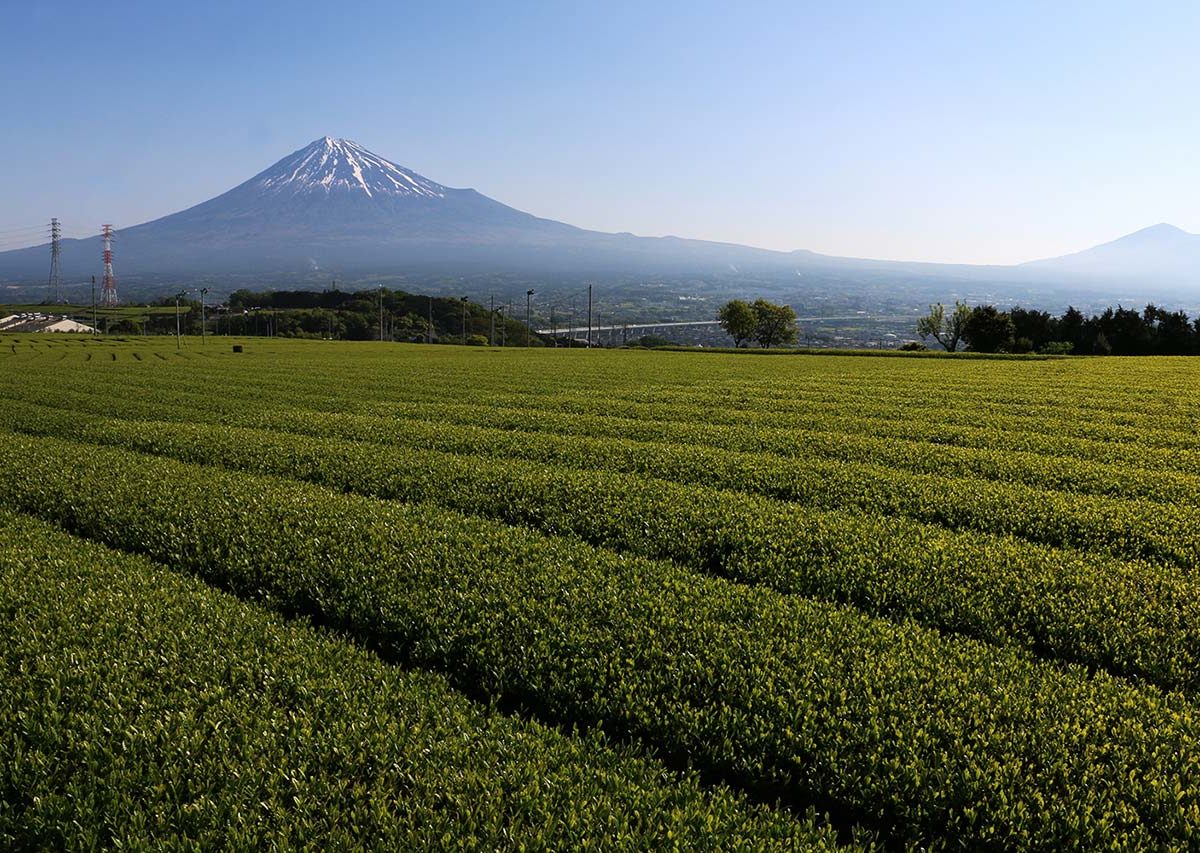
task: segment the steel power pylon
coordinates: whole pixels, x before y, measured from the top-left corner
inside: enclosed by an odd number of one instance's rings
[[[60,222],[57,218],[52,218],[50,224],[51,252],[51,263],[48,284],[48,301],[52,303],[59,303],[63,301],[62,296],[60,274],[61,227]]]
[[[101,305],[108,307],[115,307],[118,303],[116,284],[112,263],[113,254],[112,247],[112,225],[106,223],[102,226],[103,248],[103,262],[104,266],[103,281],[101,296]]]

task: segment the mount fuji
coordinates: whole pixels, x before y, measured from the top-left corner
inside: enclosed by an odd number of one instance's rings
[[[1192,234],[1167,223],[1161,223],[1074,254],[1027,263],[1023,266],[1026,270],[1100,283],[1118,283],[1126,285],[1138,283],[1195,290],[1200,283],[1200,235]]]
[[[730,294],[769,293],[855,296],[870,292],[888,299],[905,292],[917,303],[965,294],[988,300],[1018,297],[1032,303],[1054,289],[1154,296],[1168,290],[1194,298],[1200,278],[1200,237],[1163,224],[1074,255],[1014,266],[978,266],[840,258],[807,251],[779,252],[726,243],[590,231],[517,210],[470,189],[450,188],[394,163],[349,140],[323,136],[234,188],[191,208],[116,232],[116,270],[123,294],[157,295],[186,283],[206,282],[218,291],[274,283],[311,287],[335,278],[348,283],[406,278],[434,281],[473,276],[508,276],[519,293],[530,278],[550,284],[567,279],[660,276],[683,281],[712,280]],[[47,246],[0,252],[0,284],[10,295],[43,293],[50,259]],[[61,267],[67,280],[84,281],[100,267],[100,239],[62,240]]]
[[[342,276],[394,274],[415,271],[453,275],[483,271],[536,273],[571,272],[646,272],[701,273],[741,265],[785,265],[792,255],[728,244],[673,238],[647,238],[590,231],[522,212],[469,189],[450,188],[385,159],[349,140],[324,137],[293,153],[238,186],[206,202],[150,222],[116,230],[117,277],[179,280],[219,276],[310,275],[319,272]],[[48,254],[44,246],[0,253],[0,279],[34,282],[45,278]],[[98,238],[62,241],[62,267],[69,272],[94,270],[101,252]]]

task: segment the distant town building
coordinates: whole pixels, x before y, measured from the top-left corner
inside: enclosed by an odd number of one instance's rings
[[[7,333],[33,333],[52,332],[81,333],[94,333],[95,329],[91,326],[75,321],[65,316],[39,313],[19,313],[0,318],[0,332]]]

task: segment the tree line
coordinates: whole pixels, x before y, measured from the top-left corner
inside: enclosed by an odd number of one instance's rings
[[[1200,355],[1200,317],[1193,322],[1184,311],[1169,311],[1149,303],[1141,312],[1119,306],[1089,317],[1072,306],[1058,317],[1048,312],[1016,307],[1008,311],[1001,311],[992,305],[972,307],[957,301],[952,311],[939,304],[931,306],[929,313],[917,321],[916,332],[925,341],[934,341],[951,353],[963,346],[975,352],[993,352],[1099,355]]]
[[[228,300],[229,324],[234,334],[267,334],[295,337],[325,337],[348,340],[378,340],[382,328],[384,340],[423,342],[430,339],[440,342],[486,345],[493,337],[497,345],[541,344],[537,336],[527,335],[525,324],[497,309],[494,317],[487,307],[463,298],[431,296],[384,288],[358,291],[328,291],[276,290],[256,292],[245,289],[235,291]]]

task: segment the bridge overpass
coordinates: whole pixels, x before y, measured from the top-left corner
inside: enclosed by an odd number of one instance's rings
[[[641,331],[665,330],[670,328],[689,327],[718,326],[719,320],[700,320],[696,321],[676,321],[629,324],[595,325],[591,326],[592,332]],[[880,315],[854,314],[852,315],[796,317],[796,323],[827,321],[840,322],[854,320],[877,322],[884,321],[907,321],[916,319],[908,315]],[[587,329],[586,324],[577,326],[560,326],[555,329],[545,328],[534,330],[537,335],[549,335],[570,333],[586,335]]]

